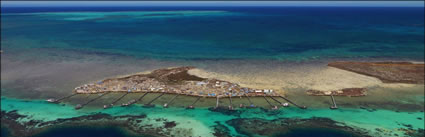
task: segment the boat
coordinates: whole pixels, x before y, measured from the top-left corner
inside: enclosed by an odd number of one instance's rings
[[[75,110],[76,108],[77,110],[82,108],[83,106],[80,104],[79,104],[75,106]]]
[[[233,108],[230,104],[228,107],[229,110],[233,110]]]
[[[56,99],[50,98],[51,99],[47,99],[46,101],[52,103],[56,103],[58,101]]]

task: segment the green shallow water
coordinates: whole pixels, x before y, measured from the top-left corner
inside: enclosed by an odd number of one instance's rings
[[[175,121],[177,124],[176,128],[188,129],[192,129],[193,134],[197,136],[212,136],[213,130],[213,126],[218,122],[229,128],[231,134],[235,136],[239,135],[234,128],[226,124],[226,121],[237,118],[259,118],[271,120],[281,118],[308,118],[319,117],[328,118],[345,124],[352,127],[362,128],[364,130],[370,132],[371,135],[380,135],[374,130],[378,128],[384,131],[391,131],[400,135],[404,134],[397,129],[402,128],[407,128],[403,125],[411,125],[413,129],[424,129],[424,112],[400,112],[384,110],[369,111],[362,109],[347,109],[343,108],[336,110],[331,110],[327,108],[310,108],[306,110],[297,109],[292,107],[288,108],[280,109],[279,113],[273,112],[273,114],[264,111],[260,109],[247,109],[242,111],[240,116],[234,115],[227,115],[222,113],[209,111],[207,108],[199,108],[192,110],[187,110],[183,108],[171,108],[165,109],[161,107],[145,108],[138,105],[134,105],[130,107],[116,107],[109,109],[90,109],[74,110],[74,106],[63,104],[52,104],[39,100],[24,100],[1,97],[1,109],[6,112],[16,110],[18,114],[26,115],[30,116],[19,120],[25,122],[32,120],[50,121],[62,118],[69,118],[98,113],[99,112],[109,114],[113,116],[130,115],[138,115],[145,114],[148,120],[144,120],[143,124],[148,124],[159,127],[163,126],[162,121],[157,121],[154,119],[166,119],[169,121]]]

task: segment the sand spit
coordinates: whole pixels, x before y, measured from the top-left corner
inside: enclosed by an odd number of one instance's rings
[[[314,65],[312,66],[307,64],[307,65],[286,66],[286,65],[281,66],[264,71],[262,68],[257,71],[237,72],[230,74],[227,72],[224,73],[219,71],[208,71],[201,69],[193,69],[188,72],[196,76],[214,78],[234,82],[246,87],[255,88],[263,88],[282,89],[277,92],[284,94],[295,89],[311,89],[327,91],[348,88],[365,88],[378,86],[382,84],[380,80],[373,77],[366,76],[351,72],[331,67]]]

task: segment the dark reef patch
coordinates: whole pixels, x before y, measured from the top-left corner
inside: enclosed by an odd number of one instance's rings
[[[327,128],[295,128],[286,133],[282,134],[278,134],[273,136],[274,137],[313,137],[356,137],[358,136],[345,131]]]
[[[175,121],[170,121],[172,122],[164,122],[164,127],[167,128],[172,128],[176,126],[177,124],[176,125]]]
[[[60,132],[69,133],[70,137],[79,136],[77,137],[94,136],[91,132],[96,133],[104,132],[106,136],[102,137],[108,137],[108,135],[117,136],[128,136],[123,133],[133,134],[137,134],[137,136],[147,137],[148,136],[165,136],[170,134],[169,130],[164,131],[160,128],[153,127],[149,125],[145,125],[141,126],[136,124],[143,122],[147,115],[134,115],[112,116],[108,114],[101,113],[97,113],[93,114],[70,118],[58,119],[53,121],[43,122],[44,121],[31,120],[27,122],[20,123],[19,120],[20,119],[28,116],[17,114],[16,111],[8,111],[10,112],[1,111],[1,121],[2,128],[10,130],[10,135],[14,136],[23,137],[33,136],[36,137],[48,137],[60,135]],[[177,125],[173,122],[169,122],[164,119],[159,119],[159,121],[164,121],[165,125],[170,129]],[[74,132],[80,130],[83,132]],[[122,132],[124,130],[129,132]],[[135,135],[130,135],[132,137]]]
[[[277,119],[273,120],[257,119],[240,119],[235,119],[227,121],[227,125],[228,124],[234,127],[236,131],[247,136],[263,136],[284,137],[301,136],[299,137],[308,136],[320,136],[322,135],[328,137],[334,136],[341,137],[363,137],[368,136],[366,132],[359,131],[351,127],[345,126],[342,124],[332,120],[325,118],[298,119]]]
[[[40,133],[31,137],[83,137],[152,137],[149,135],[130,135],[124,131],[117,127],[111,126],[98,127],[92,126],[84,126],[80,125],[78,126],[67,126],[55,127]]]
[[[26,136],[25,132],[26,133],[25,129],[26,129],[25,125],[22,125],[16,122],[18,119],[26,117],[26,116],[18,114],[16,110],[13,110],[8,112],[2,111],[1,112],[1,125],[2,129],[5,128],[9,129],[9,134],[15,136]]]
[[[219,122],[217,121],[215,121],[216,125],[214,127],[213,125],[214,131],[213,135],[217,137],[231,137],[229,132],[231,131],[225,126]]]

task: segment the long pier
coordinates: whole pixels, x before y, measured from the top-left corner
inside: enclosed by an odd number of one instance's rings
[[[329,95],[331,96],[331,98],[333,105],[329,108],[332,109],[338,109],[337,104],[336,106],[336,102],[333,95]]]
[[[280,97],[290,103],[293,104],[293,105],[299,107],[297,108],[306,109],[308,108],[305,106],[300,106],[286,98],[280,95],[279,97]]]
[[[287,107],[289,105],[287,103],[283,103],[278,100],[274,98],[272,97],[274,96],[269,96],[271,99],[280,104],[284,107]]]
[[[142,101],[142,97],[143,98],[150,92],[146,92],[136,100],[132,99],[134,100],[131,100],[127,103],[122,104],[121,106],[123,107],[131,105],[140,101],[141,99]]]
[[[249,97],[249,96],[245,94],[245,95],[250,103],[250,106],[248,106],[252,108],[256,107]]]
[[[244,108],[245,106],[244,102],[243,104],[242,102],[239,106],[240,108]],[[242,99],[242,96],[240,96],[240,99]]]
[[[194,105],[200,100],[201,96],[199,96],[192,104],[187,107],[187,109],[194,109]]]
[[[104,109],[106,109],[113,106],[113,105],[124,97],[130,93],[128,92],[126,92],[126,93],[122,95],[122,96],[118,98],[110,104],[108,105],[104,105]]]
[[[263,95],[263,97],[266,101],[271,107],[273,109],[278,109],[280,105],[274,104],[273,104],[273,100],[275,102],[283,106],[283,107],[287,107],[289,103],[301,109],[305,109],[308,107],[304,106],[301,106],[281,95],[275,94],[271,95]],[[238,96],[242,99],[243,96],[246,96],[246,99],[249,101],[250,105],[245,106],[247,102],[242,102],[240,105],[241,108],[252,108],[256,107],[254,103],[251,99],[249,95],[245,94],[241,95]],[[128,106],[136,103],[140,101],[147,95],[152,92],[147,91],[142,95],[139,98],[130,100],[128,103],[124,103],[120,106]],[[75,109],[79,109],[101,97],[107,94],[112,93],[112,91],[110,92],[104,92],[99,96],[92,99],[87,102],[82,104],[78,104],[75,108]],[[107,104],[103,106],[105,109],[111,107],[116,103],[121,100],[131,92],[125,92],[123,95],[115,99],[111,104]],[[156,100],[168,92],[153,92],[156,93],[160,93],[160,95],[154,98],[144,105],[146,107],[151,107],[155,106],[152,103]],[[80,93],[76,93],[57,99],[48,99],[47,101],[52,103],[56,103],[62,100],[69,98],[78,94]],[[164,108],[167,108],[172,102],[176,100],[177,97],[181,95],[186,95],[184,94],[177,94],[174,96],[164,104],[163,105]],[[229,102],[228,109],[230,110],[234,110],[233,102],[232,98],[232,94],[230,94],[228,98],[229,98]],[[339,107],[337,107],[335,99],[333,95],[330,95],[332,100],[332,104],[331,109],[336,109]],[[201,97],[207,97],[205,96],[194,96],[192,97],[197,97],[196,101],[186,108],[194,108],[194,104],[196,104],[198,100],[199,101]],[[216,103],[215,108],[219,108],[220,106],[220,97],[227,97],[225,96],[216,96]],[[279,97],[285,100],[287,102],[281,101],[274,97]],[[271,98],[272,100],[271,102],[267,97]],[[89,94],[89,96],[91,95],[93,94]],[[187,95],[190,96],[192,95]],[[254,95],[257,96],[259,95]]]
[[[143,106],[149,107],[153,107],[154,105],[151,104],[157,99],[165,94],[165,92],[162,93],[158,96],[153,99]]]
[[[229,95],[229,99],[230,103],[228,107],[230,109],[228,110],[233,110],[233,105],[231,95]]]
[[[216,99],[216,105],[215,109],[219,107],[219,96],[217,96]]]
[[[181,94],[178,94],[174,96],[174,97],[162,106],[165,108],[167,108],[169,104],[170,104]]]
[[[66,96],[63,97],[58,99],[51,98],[46,100],[47,102],[54,103],[58,103],[62,100],[69,98],[78,94],[79,93],[73,93],[73,94]]]
[[[268,99],[267,100],[266,96],[263,96],[263,97],[271,107],[272,110],[274,110],[278,109],[278,107],[274,105],[272,105]]]
[[[112,92],[107,92],[105,93],[104,93],[95,98],[90,100],[87,102],[83,104],[80,104],[76,105],[75,109],[80,109],[86,105],[104,96]]]

